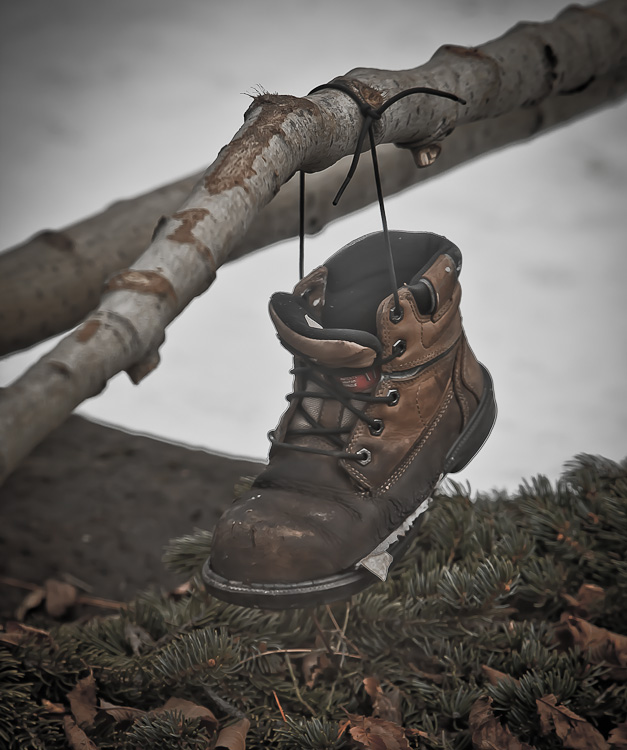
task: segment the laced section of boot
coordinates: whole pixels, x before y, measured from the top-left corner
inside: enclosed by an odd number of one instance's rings
[[[305,408],[304,399],[314,399],[338,402],[343,408],[353,414],[356,419],[367,424],[372,435],[381,435],[385,425],[381,419],[371,417],[353,403],[396,405],[399,399],[399,392],[391,387],[385,396],[375,396],[366,392],[357,392],[347,389],[335,380],[335,376],[329,374],[311,361],[304,360],[289,371],[297,378],[301,376],[306,389],[296,389],[286,397],[289,402],[298,400],[296,412],[292,417],[292,423],[299,416],[309,425],[303,428],[287,427],[284,441],[278,440],[274,429],[268,433],[268,438],[274,446],[302,452],[324,455],[337,459],[351,460],[366,466],[372,459],[370,451],[366,447],[352,453],[346,450],[346,436],[351,433],[354,427],[354,421],[333,427],[325,427]],[[329,442],[331,446],[327,449],[286,441],[290,438],[321,438]],[[393,349],[393,354],[380,362],[384,364],[401,355],[404,349],[401,345]],[[321,390],[312,390],[308,388],[310,384]]]
[[[346,389],[312,361],[303,359],[303,364],[296,365],[291,372],[296,376],[301,375],[306,386],[310,383],[321,390],[297,389],[286,397],[290,403],[299,400],[292,422],[298,414],[307,424],[305,428],[288,428],[283,441],[278,441],[275,431],[268,432],[269,439],[274,446],[297,451],[324,455],[338,459],[352,460],[366,466],[371,460],[371,453],[365,447],[353,453],[347,451],[344,437],[352,431],[355,422],[327,428],[306,410],[304,399],[334,400],[354,415],[356,419],[365,422],[373,435],[381,434],[384,426],[382,420],[371,417],[353,403],[396,405],[399,393],[392,388],[386,396],[373,396],[369,393],[357,392]],[[369,137],[375,182],[387,252],[387,263],[394,304],[390,313],[390,320],[394,323],[399,323],[403,316],[398,293],[398,286],[387,222],[377,158],[373,125],[388,108],[404,97],[416,94],[424,94],[442,97],[466,105],[465,100],[455,94],[427,87],[416,87],[402,91],[375,108],[366,102],[351,88],[341,81],[335,80],[312,89],[310,94],[325,89],[336,89],[349,96],[359,107],[363,120],[353,159],[347,175],[333,202],[336,206],[355,173],[365,138]],[[304,278],[305,190],[305,173],[300,171],[299,225],[299,266],[300,278]],[[328,449],[286,441],[290,438],[307,437],[322,438],[332,446]],[[391,356],[379,363],[384,364],[404,353],[404,342],[398,341],[393,348]]]

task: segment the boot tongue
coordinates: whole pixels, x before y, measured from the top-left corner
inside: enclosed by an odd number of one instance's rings
[[[420,313],[425,315],[434,313],[439,304],[441,299],[448,299],[452,293],[457,281],[459,270],[453,258],[448,253],[442,253],[426,268],[422,269],[410,282],[408,288],[413,295]]]
[[[309,448],[336,451],[342,448],[327,434],[316,434],[317,427],[340,435],[353,428],[357,418],[352,409],[347,407],[348,398],[356,409],[364,409],[364,401],[352,400],[351,395],[372,392],[379,382],[380,370],[378,366],[383,347],[376,335],[362,330],[324,326],[323,322],[324,294],[312,294],[308,288],[298,294],[276,293],[270,300],[270,314],[282,344],[298,358],[300,356],[320,366],[322,371],[316,376],[299,375],[295,389],[308,392],[292,415],[285,436],[289,442]],[[343,392],[344,398],[333,398],[334,390],[336,395]],[[326,379],[328,387],[323,384]]]
[[[380,367],[375,367],[363,372],[349,375],[335,376],[336,381],[347,390],[354,393],[369,393],[374,390],[380,379]]]
[[[370,368],[380,359],[382,347],[378,338],[369,332],[345,328],[329,328],[322,324],[318,311],[308,304],[303,297],[285,293],[277,293],[271,296],[269,311],[282,344],[290,351],[329,369],[359,369]]]
[[[377,232],[363,237],[344,247],[325,263],[326,273],[318,269],[302,282],[304,292],[312,292],[314,305],[317,301],[322,324],[329,327],[355,328],[373,333],[377,332],[377,312],[380,302],[392,293],[388,263],[388,253],[383,232]],[[398,287],[409,286],[421,314],[431,314],[436,301],[437,289],[433,279],[429,277],[428,270],[445,253],[449,263],[458,276],[461,265],[461,253],[455,245],[444,237],[430,233],[390,231],[389,238],[391,245]]]

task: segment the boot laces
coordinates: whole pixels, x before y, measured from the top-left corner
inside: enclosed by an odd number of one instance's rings
[[[295,375],[296,383],[300,379],[306,386],[302,389],[296,388],[286,397],[289,402],[298,400],[296,411],[292,416],[292,422],[299,416],[307,423],[307,427],[288,427],[283,441],[278,440],[274,429],[267,434],[273,446],[304,452],[324,455],[337,459],[351,460],[365,465],[371,461],[370,451],[364,447],[354,452],[346,451],[346,436],[353,431],[354,421],[342,425],[344,412],[337,426],[331,427],[324,426],[306,409],[304,399],[317,399],[321,401],[335,401],[355,416],[357,421],[361,421],[367,424],[372,434],[377,435],[383,431],[383,420],[369,416],[364,409],[370,404],[384,404],[393,407],[398,401],[398,391],[392,388],[384,396],[376,396],[366,392],[352,391],[342,385],[333,375],[310,360],[301,360],[289,371]],[[288,442],[289,438],[302,438],[304,437],[317,437],[327,441],[331,447],[325,448]],[[384,364],[401,355],[402,351],[393,351],[391,356],[380,362]],[[364,408],[357,407],[354,402],[364,403]],[[318,390],[313,390],[310,386],[315,386]]]
[[[362,125],[351,165],[346,177],[333,201],[336,206],[356,171],[365,138],[369,137],[374,176],[387,255],[388,274],[390,279],[391,291],[394,298],[394,305],[390,313],[391,322],[397,323],[402,319],[403,313],[398,294],[398,286],[384,203],[381,180],[379,171],[374,130],[374,123],[381,118],[384,112],[398,101],[410,95],[423,94],[445,98],[464,105],[467,101],[453,93],[423,86],[406,89],[389,98],[379,108],[374,108],[345,83],[337,80],[313,88],[310,94],[326,89],[335,89],[349,96],[357,105],[363,118]],[[300,279],[304,277],[305,195],[305,172],[300,171],[299,229],[299,263]]]
[[[381,434],[383,427],[382,420],[369,416],[364,409],[357,407],[354,402],[360,402],[366,405],[376,403],[394,405],[398,402],[398,391],[391,389],[386,396],[374,396],[368,393],[351,391],[343,386],[330,374],[310,360],[301,360],[291,371],[296,377],[301,376],[305,389],[296,389],[286,397],[290,403],[299,400],[292,421],[299,414],[309,426],[301,428],[287,428],[283,442],[277,439],[275,431],[269,431],[268,436],[273,446],[310,453],[326,455],[334,458],[352,460],[366,466],[371,460],[370,451],[364,447],[353,453],[346,450],[346,435],[352,432],[354,424],[339,425],[335,427],[324,427],[306,408],[303,400],[311,398],[337,401],[347,410],[354,414],[357,420],[366,423],[373,435]],[[427,87],[416,87],[402,91],[375,108],[366,102],[351,88],[342,82],[336,80],[313,89],[310,94],[323,89],[336,89],[348,95],[359,107],[363,120],[353,159],[347,175],[332,204],[337,205],[344,191],[354,175],[366,136],[369,138],[377,194],[387,254],[387,263],[394,303],[389,319],[394,323],[399,323],[403,316],[385,210],[377,157],[373,125],[389,107],[404,97],[415,94],[426,94],[446,98],[465,105],[465,100],[455,94]],[[300,279],[304,277],[305,200],[305,173],[300,171],[299,227],[299,265]],[[317,437],[327,441],[332,446],[328,449],[286,441],[298,437]],[[379,363],[384,364],[403,354],[405,341],[398,341],[389,357]],[[319,390],[310,390],[306,387],[310,384],[316,385]]]

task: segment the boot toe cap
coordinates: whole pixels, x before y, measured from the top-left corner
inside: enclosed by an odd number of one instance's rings
[[[359,558],[347,542],[350,538],[350,529],[354,521],[355,511],[338,504],[336,499],[308,501],[301,495],[287,490],[254,490],[227,510],[217,524],[212,545],[211,568],[226,579],[248,583],[291,583],[317,579],[343,571]]]

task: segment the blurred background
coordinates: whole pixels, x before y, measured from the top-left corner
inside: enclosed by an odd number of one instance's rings
[[[419,0],[315,0],[233,0],[229,4],[210,0],[4,0],[0,5],[0,248],[7,248],[46,228],[60,228],[99,211],[117,199],[134,196],[208,166],[237,130],[255,89],[298,95],[355,67],[408,68],[425,63],[441,44],[477,45],[502,34],[520,20],[550,20],[567,4],[564,0]],[[542,472],[555,479],[565,461],[578,452],[600,453],[617,460],[627,454],[627,294],[626,192],[627,178],[627,104],[591,114],[554,132],[471,163],[386,201],[391,228],[431,231],[449,236],[464,252],[462,312],[470,344],[494,377],[499,409],[497,424],[485,448],[460,477],[475,489],[515,488],[521,479]],[[214,285],[168,328],[160,367],[137,387],[123,373],[111,381],[105,392],[80,406],[78,413],[132,431],[230,454],[261,458],[267,453],[266,431],[276,425],[291,386],[290,357],[278,344],[265,308],[271,293],[291,290],[299,273],[296,241],[282,243],[222,268]],[[338,221],[306,243],[308,271],[352,239],[380,228],[377,207]],[[0,386],[8,384],[54,344],[50,341],[0,361]]]

